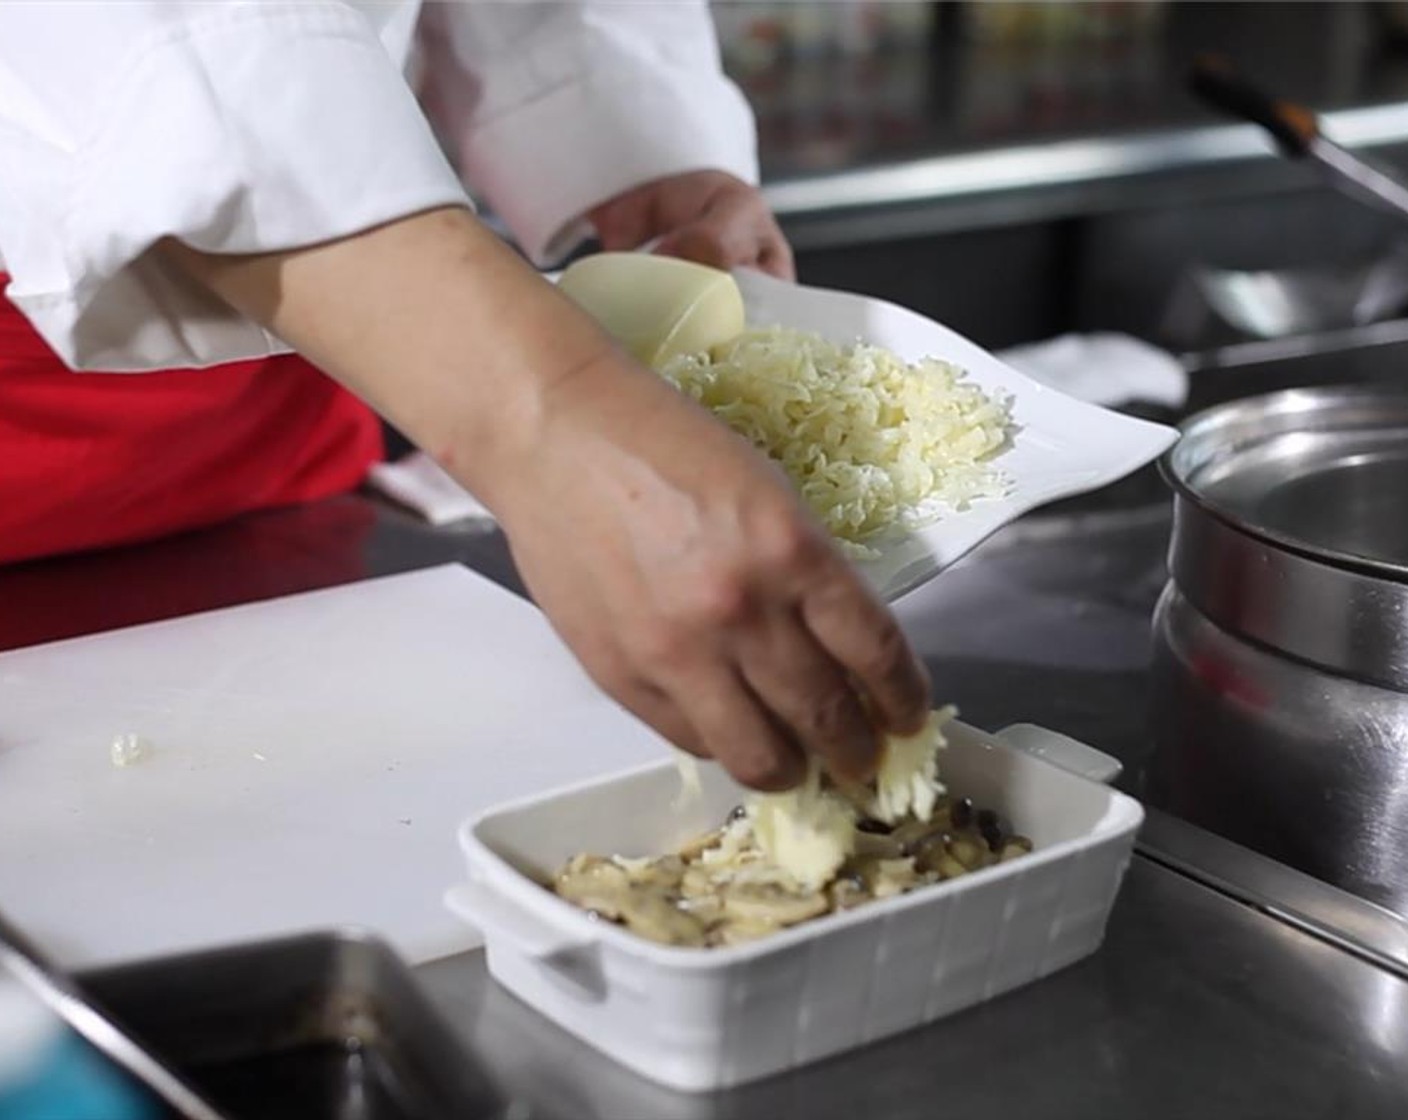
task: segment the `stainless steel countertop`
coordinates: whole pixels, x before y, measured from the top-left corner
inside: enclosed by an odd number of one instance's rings
[[[478,952],[424,966],[418,975],[456,1029],[535,1116],[659,1120],[677,1116],[866,1115],[889,1120],[984,1104],[1024,1117],[1178,1116],[1383,1117],[1408,1115],[1408,983],[1391,966],[1332,934],[1335,917],[1312,881],[1292,913],[1276,913],[1246,883],[1260,881],[1256,859],[1235,868],[1212,846],[1185,845],[1174,859],[1154,846],[1136,859],[1098,956],[1022,992],[851,1056],[733,1093],[700,1097],[678,1096],[637,1080],[561,1034],[490,984]],[[1044,723],[1123,756],[1136,784],[1144,755],[1143,694],[1149,607],[1161,581],[1167,512],[1157,501],[1065,517],[1031,516],[1004,531],[948,575],[905,601],[900,613],[945,696],[960,697],[968,720],[993,727],[1024,719]],[[142,546],[0,569],[0,649],[450,561],[464,562],[511,588],[518,587],[503,539],[495,533],[434,530],[374,500],[355,497],[253,516],[216,528]]]
[[[1136,857],[1116,906],[1103,949],[1092,958],[1021,991],[928,1027],[799,1072],[722,1094],[687,1096],[660,1089],[600,1058],[489,982],[480,954],[419,968],[425,988],[504,1089],[536,1120],[686,1120],[805,1117],[815,1120],[922,1120],[939,1115],[993,1115],[1025,1118],[1234,1117],[1400,1117],[1408,1110],[1408,984],[1146,859]]]

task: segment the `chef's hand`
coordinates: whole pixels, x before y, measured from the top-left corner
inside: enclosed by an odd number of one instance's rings
[[[525,580],[546,615],[595,680],[611,695],[684,749],[718,760],[744,784],[777,790],[801,780],[807,753],[819,754],[840,777],[867,778],[877,759],[879,730],[917,731],[929,708],[928,682],[894,620],[805,513],[789,483],[764,457],[656,375],[630,359],[583,313],[463,210],[426,213],[324,246],[249,257],[211,255],[168,243],[166,256],[370,401],[482,500],[502,522]]]
[[[788,280],[796,279],[792,251],[759,190],[725,172],[695,171],[659,179],[632,189],[596,207],[588,214],[604,250],[632,250],[659,237],[654,251],[721,268],[746,265]]]
[[[928,681],[893,619],[801,507],[788,481],[747,444],[654,375],[609,353],[560,384],[544,417],[535,462],[500,491],[504,523],[520,571],[541,607],[596,681],[621,703],[686,751],[720,760],[742,783],[762,789],[786,789],[804,778],[807,755],[817,753],[837,775],[861,782],[872,775],[880,743],[866,701],[885,728],[912,734],[930,709]]]

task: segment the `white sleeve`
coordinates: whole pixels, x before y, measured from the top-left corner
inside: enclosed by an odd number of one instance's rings
[[[281,350],[282,344],[206,295],[148,249],[166,235],[211,252],[243,253],[293,248],[345,236],[417,211],[469,202],[368,12],[337,0],[69,0],[63,3],[0,3],[0,258],[12,278],[6,294],[73,368],[130,370],[206,364]]]
[[[625,190],[658,177],[699,169],[723,169],[751,182],[758,181],[753,113],[739,90],[722,72],[716,34],[705,0],[582,0],[558,3],[515,0],[491,3],[428,3],[422,15],[425,104],[467,180],[509,227],[525,251],[541,266],[553,263],[585,235],[584,212]]]

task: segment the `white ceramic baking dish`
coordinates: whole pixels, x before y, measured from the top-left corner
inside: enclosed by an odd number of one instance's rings
[[[755,943],[727,949],[683,949],[657,945],[585,914],[536,883],[580,851],[638,856],[662,853],[722,821],[744,794],[720,769],[705,767],[702,797],[680,805],[680,777],[670,761],[492,810],[462,825],[459,838],[470,876],[445,897],[451,909],[484,933],[490,974],[519,998],[591,1046],[651,1080],[688,1091],[716,1090],[782,1072],[949,1015],[1070,965],[1098,948],[1143,815],[1138,802],[1091,779],[1114,777],[1119,764],[1072,740],[1025,724],[995,736],[952,723],[940,770],[950,790],[998,811],[1036,844],[1030,856],[791,929]]]

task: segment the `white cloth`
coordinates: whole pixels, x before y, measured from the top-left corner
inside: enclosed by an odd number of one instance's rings
[[[415,511],[433,525],[440,525],[469,520],[491,523],[494,519],[491,513],[428,455],[420,451],[412,451],[398,461],[375,464],[370,469],[368,483],[375,489]]]
[[[283,350],[281,343],[186,282],[148,249],[167,235],[207,251],[237,253],[287,249],[340,237],[431,207],[470,203],[402,73],[417,26],[426,33],[419,61],[439,130],[467,177],[539,264],[571,244],[589,207],[642,181],[684,170],[712,166],[757,181],[751,116],[738,90],[722,75],[707,7],[701,0],[621,0],[461,2],[421,6],[412,0],[67,0],[0,4],[0,264],[13,278],[6,292],[69,365],[81,369],[137,370],[208,364]]]
[[[1185,402],[1188,391],[1188,373],[1174,356],[1135,337],[1117,333],[1066,334],[1043,342],[1014,347],[997,353],[997,357],[1034,380],[1089,403],[1110,406],[1141,401],[1176,408]]]

